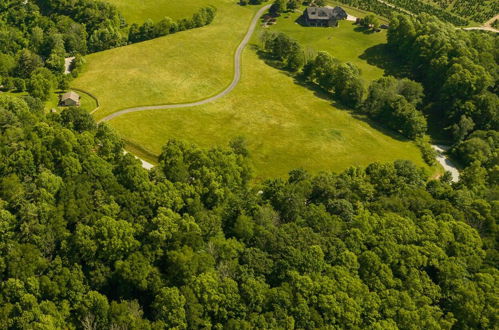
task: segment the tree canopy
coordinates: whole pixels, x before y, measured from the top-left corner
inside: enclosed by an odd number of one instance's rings
[[[497,169],[488,171],[470,164],[459,184],[450,185],[446,179],[430,180],[421,169],[406,161],[372,164],[365,168],[353,167],[341,173],[322,173],[313,175],[299,169],[290,172],[288,177],[253,183],[244,142],[240,138],[224,148],[204,149],[172,139],[164,147],[157,167],[147,172],[136,158],[122,152],[123,143],[106,124],[95,124],[88,113],[73,107],[59,114],[44,114],[36,100],[0,95],[0,324],[9,329],[56,328],[130,328],[135,329],[238,328],[493,328],[497,323],[498,272],[496,243],[497,235]],[[406,82],[391,81],[409,105],[419,100],[418,88],[409,88]],[[473,138],[489,139],[487,133],[476,132],[457,149],[464,154]]]

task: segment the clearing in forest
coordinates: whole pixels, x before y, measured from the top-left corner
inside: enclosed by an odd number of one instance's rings
[[[271,176],[284,176],[289,170],[299,167],[315,172],[323,170],[341,170],[353,165],[366,165],[375,161],[392,161],[398,159],[408,159],[423,167],[420,152],[414,144],[382,130],[378,126],[333,104],[320,93],[299,85],[287,74],[269,66],[257,56],[255,46],[260,31],[256,31],[252,42],[244,52],[242,63],[242,80],[230,94],[210,104],[186,109],[146,111],[122,115],[109,122],[132,145],[139,146],[132,150],[147,159],[148,154],[158,154],[163,144],[170,138],[178,138],[207,147],[227,144],[233,137],[242,136],[246,138],[257,177],[261,179]],[[250,6],[242,7],[231,1],[217,0],[217,17],[211,25],[157,39],[88,56],[87,68],[74,84],[97,95],[102,106],[95,114],[97,120],[124,108],[147,105],[190,102],[213,95],[224,89],[232,80],[234,51],[246,32],[251,18],[259,7]],[[351,61],[360,66],[366,80],[376,79],[384,74],[382,70],[369,64],[359,57],[367,49],[383,43],[386,37],[385,32],[369,35],[359,31],[349,22],[342,22],[340,28],[310,29],[286,22],[284,16],[273,29],[282,29],[307,46],[319,50],[326,50],[343,61]],[[335,47],[327,43],[335,40]],[[333,35],[329,41],[325,34]]]

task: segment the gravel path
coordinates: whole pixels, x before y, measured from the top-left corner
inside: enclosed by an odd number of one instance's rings
[[[445,171],[447,171],[451,173],[453,182],[457,182],[459,179],[459,172],[456,165],[449,159],[446,157],[445,152],[447,151],[449,147],[442,145],[432,145],[433,149],[437,151],[437,158],[436,156],[437,161],[441,164]]]
[[[499,20],[499,14],[498,14],[485,23],[484,24],[483,26],[479,27],[474,27],[464,28],[464,30],[483,30],[492,32],[499,33],[499,30],[492,27],[492,24],[497,20]]]
[[[214,101],[228,94],[236,87],[240,80],[241,76],[241,58],[244,49],[250,40],[260,17],[269,9],[271,5],[266,5],[259,10],[253,18],[246,34],[244,38],[239,45],[234,56],[234,76],[232,82],[226,89],[211,97],[196,102],[176,104],[169,104],[150,106],[143,106],[124,109],[109,115],[99,120],[99,122],[108,121],[119,116],[129,113],[152,110],[157,110],[172,109],[192,107],[206,104]]]
[[[65,58],[65,70],[64,74],[67,75],[71,73],[71,65],[73,62],[75,58],[76,57],[67,57],[69,58]]]

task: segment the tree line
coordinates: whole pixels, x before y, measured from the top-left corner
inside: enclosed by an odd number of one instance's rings
[[[414,78],[422,83],[426,92],[425,110],[428,115],[434,119],[436,129],[447,133],[448,138],[459,148],[465,145],[469,148],[474,145],[477,149],[473,153],[477,154],[479,149],[491,144],[490,138],[499,130],[499,65],[498,35],[481,32],[456,30],[453,26],[442,22],[428,15],[422,15],[416,18],[397,16],[392,19],[388,33],[388,44],[391,50],[408,65]],[[470,163],[464,156],[460,158],[466,164]],[[483,160],[482,156],[475,160]],[[456,155],[463,154],[456,151]],[[465,140],[476,141],[471,143]],[[484,141],[476,143],[479,139]]]
[[[497,224],[496,176],[490,176],[471,166],[463,172],[461,183],[450,185],[448,175],[436,181],[409,162],[374,163],[366,167],[352,167],[340,173],[326,172],[314,175],[300,169],[291,171],[288,177],[254,183],[244,139],[234,139],[229,146],[205,150],[176,140],[168,140],[161,153],[158,166],[147,172],[136,158],[123,152],[123,143],[106,124],[97,125],[86,111],[72,107],[59,114],[44,114],[42,102],[32,97],[18,98],[0,94],[0,324],[6,329],[63,328],[104,329],[225,328],[229,329],[322,328],[492,328],[497,322]]]
[[[268,56],[278,62],[282,67],[295,73],[297,78],[317,86],[345,105],[365,114],[379,122],[383,125],[401,133],[411,139],[422,139],[428,129],[426,119],[420,109],[424,96],[423,87],[417,82],[407,79],[397,79],[393,77],[384,77],[372,82],[366,92],[359,68],[353,63],[342,63],[324,50],[311,58],[305,58],[305,53],[303,48],[299,43],[283,33],[276,33],[265,31],[261,37],[264,50]]]

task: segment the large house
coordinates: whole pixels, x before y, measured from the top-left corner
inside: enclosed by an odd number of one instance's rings
[[[311,26],[317,26],[334,27],[338,26],[338,21],[347,18],[347,14],[344,9],[338,6],[333,8],[334,7],[310,7],[306,8],[303,14],[303,18],[306,25]]]
[[[72,91],[71,91],[64,94],[60,97],[60,105],[63,106],[80,106],[80,96],[76,93]]]

